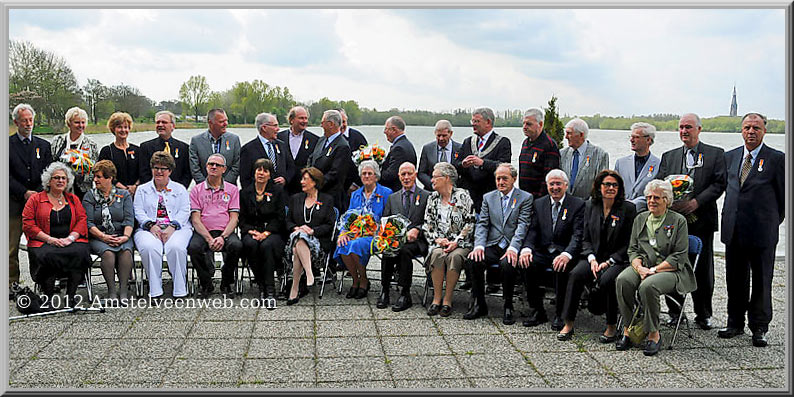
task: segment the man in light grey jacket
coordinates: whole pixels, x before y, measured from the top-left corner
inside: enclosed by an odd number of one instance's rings
[[[585,200],[590,197],[595,177],[601,170],[609,168],[609,160],[607,152],[587,140],[589,129],[587,123],[579,118],[574,118],[565,125],[565,136],[568,142],[568,146],[560,151],[560,166],[569,178],[569,187],[567,193]]]
[[[241,145],[239,137],[235,134],[226,131],[228,119],[224,110],[219,108],[209,110],[207,117],[208,130],[191,138],[189,149],[190,168],[193,179],[197,186],[207,178],[206,164],[210,155],[219,153],[225,157],[227,166],[226,170],[222,176],[225,181],[236,185],[239,174]]]
[[[650,147],[654,142],[656,129],[653,125],[643,122],[632,123],[630,136],[631,148],[635,153],[616,160],[614,170],[620,174],[623,179],[624,189],[626,193],[626,200],[633,202],[635,205],[638,213],[647,209],[647,204],[644,195],[644,189],[648,182],[655,178],[659,170],[660,159],[650,153]]]

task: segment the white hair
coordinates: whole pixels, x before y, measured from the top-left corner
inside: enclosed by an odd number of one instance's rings
[[[261,126],[265,124],[266,122],[270,122],[272,120],[276,122],[277,124],[277,118],[273,114],[267,113],[260,113],[256,116],[255,121],[255,127],[258,133],[260,130]]]
[[[584,139],[588,139],[589,128],[586,122],[580,118],[574,118],[564,125],[566,129],[570,127],[575,131],[583,135]]]
[[[69,125],[71,120],[77,116],[87,121],[88,120],[88,116],[85,110],[84,110],[79,107],[73,107],[69,109],[68,109],[65,115],[65,121],[66,125]]]
[[[372,160],[365,160],[360,163],[358,167],[358,171],[359,175],[363,172],[364,168],[371,168],[375,174],[377,180],[380,180],[381,174],[380,167],[376,161]]]
[[[341,113],[335,110],[326,110],[323,114],[323,118],[327,121],[333,122],[336,126],[341,126],[342,120],[342,118]]]
[[[631,131],[637,130],[641,130],[645,136],[651,137],[651,144],[653,144],[655,139],[655,134],[656,130],[655,126],[645,122],[637,122],[632,124],[630,128]]]
[[[17,105],[16,105],[12,112],[12,116],[14,121],[18,120],[19,118],[19,113],[23,110],[25,110],[30,111],[34,119],[35,119],[35,111],[32,107],[31,105],[25,103],[21,103]]]
[[[447,120],[443,119],[437,121],[434,129],[435,131],[440,130],[446,130],[451,132],[453,131],[451,123]]]
[[[71,189],[73,185],[75,177],[73,173],[71,168],[62,162],[56,161],[51,163],[43,172],[41,178],[42,182],[42,186],[46,192],[50,192],[50,182],[54,172],[60,170],[64,171],[67,177],[67,182],[66,189],[67,191]]]
[[[525,112],[523,116],[524,118],[528,117],[532,117],[535,118],[536,122],[541,123],[545,122],[544,121],[545,114],[544,113],[541,109],[535,108],[530,108]]]
[[[551,178],[557,178],[565,180],[565,184],[569,184],[569,179],[566,173],[560,169],[553,169],[548,172],[545,178],[546,183],[548,184]]]
[[[671,183],[667,181],[659,179],[653,179],[647,183],[644,189],[644,195],[646,196],[652,192],[657,190],[661,191],[663,199],[667,201],[668,207],[673,201],[673,191]]]

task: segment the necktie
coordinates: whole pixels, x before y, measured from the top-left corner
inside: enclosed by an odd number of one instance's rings
[[[271,142],[267,142],[266,146],[267,150],[267,154],[269,158],[273,165],[275,171],[276,164],[276,161],[273,149],[273,143]]]
[[[220,153],[221,141],[220,137],[216,142],[213,143],[214,153]]]
[[[404,191],[403,192],[403,203],[402,214],[406,216],[408,216],[410,206],[411,202],[411,192],[406,190]]]
[[[170,154],[171,153],[170,146],[168,141],[165,141],[165,146],[164,151]]]
[[[23,138],[22,142],[23,142],[24,145],[28,145],[30,142],[29,138]]]
[[[571,168],[570,182],[570,186],[573,186],[575,184],[576,178],[578,172],[579,164],[579,154],[578,149],[574,149],[573,158]]]
[[[558,218],[560,206],[560,202],[555,202],[553,206],[552,216],[553,224],[553,229],[556,228],[556,223]]]
[[[508,206],[509,196],[503,195],[502,198],[502,208],[503,220],[505,216],[507,211]]]
[[[484,139],[480,138],[478,142],[478,150],[481,151],[482,151],[483,148],[485,143]]]
[[[446,154],[446,150],[444,148],[440,147],[439,146],[439,150],[440,154],[438,162],[440,163],[443,162],[447,162]]]
[[[748,153],[746,157],[741,170],[740,181],[740,186],[742,186],[749,174],[752,167],[752,154]]]

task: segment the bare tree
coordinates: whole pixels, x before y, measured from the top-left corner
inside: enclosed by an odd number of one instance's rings
[[[196,122],[199,120],[200,110],[208,103],[210,95],[210,88],[204,76],[196,75],[197,76],[192,76],[185,82],[182,85],[179,92],[180,100],[188,110],[193,110]]]

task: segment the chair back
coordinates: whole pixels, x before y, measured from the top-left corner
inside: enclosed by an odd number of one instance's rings
[[[703,244],[701,239],[694,235],[689,235],[688,238],[689,249],[688,250],[690,262],[691,262],[693,267],[693,271],[696,269],[698,260],[701,253]]]

